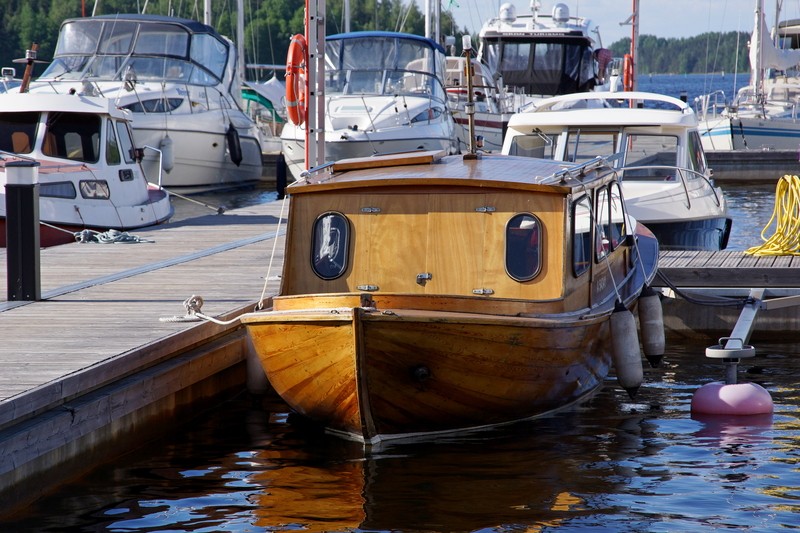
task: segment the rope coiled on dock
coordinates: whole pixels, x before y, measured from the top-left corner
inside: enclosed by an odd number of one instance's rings
[[[743,253],[758,256],[767,256],[800,255],[800,178],[795,175],[785,175],[777,182],[775,206],[771,218],[760,234],[764,244],[749,248]],[[769,238],[765,236],[768,230],[772,226],[774,221],[775,231]]]
[[[133,243],[154,242],[125,232],[113,229],[103,232],[97,232],[86,229],[79,232],[74,233],[77,242],[86,243],[101,243],[105,244],[122,243],[128,244]]]

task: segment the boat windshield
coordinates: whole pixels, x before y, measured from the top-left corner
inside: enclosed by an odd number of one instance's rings
[[[372,36],[361,38],[332,39],[326,43],[326,94],[378,95],[423,95],[445,102],[446,98],[442,82],[444,78],[444,55],[422,40],[400,38],[392,36],[381,37]]]
[[[227,44],[211,34],[191,33],[182,25],[160,22],[122,21],[87,19],[64,22],[62,26],[53,61],[38,79],[44,81],[62,81],[90,79],[94,81],[123,81],[126,76],[141,80],[164,80],[209,86],[218,84],[223,77],[229,51]]]
[[[499,72],[507,86],[527,94],[547,96],[589,91],[593,89],[596,82],[595,73],[595,63],[588,39],[540,38],[491,38],[485,37],[481,50],[482,56],[492,71]]]

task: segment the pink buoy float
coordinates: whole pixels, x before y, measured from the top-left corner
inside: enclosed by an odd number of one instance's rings
[[[749,358],[755,356],[755,349],[749,345],[745,345],[743,339],[732,337],[719,338],[719,344],[706,348],[706,356],[710,358],[722,359],[726,367],[726,383],[714,382],[704,385],[694,393],[691,404],[691,412],[696,413],[722,415],[752,415],[773,413],[773,403],[770,393],[758,384],[752,383],[736,383],[737,366],[740,358]]]
[[[727,415],[752,415],[773,413],[773,403],[770,393],[758,384],[750,383],[727,384],[720,382],[713,382],[702,386],[694,393],[691,403],[691,411],[695,413]]]

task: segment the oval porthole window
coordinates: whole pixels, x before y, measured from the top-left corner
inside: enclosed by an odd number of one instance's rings
[[[316,275],[323,279],[335,279],[342,275],[347,267],[347,261],[349,237],[349,225],[345,216],[335,212],[329,212],[321,215],[316,220],[313,228],[312,243],[312,267]]]
[[[541,226],[537,218],[530,214],[518,214],[511,218],[506,227],[506,241],[505,258],[506,270],[509,276],[518,281],[526,281],[535,277],[540,269],[540,256]]]

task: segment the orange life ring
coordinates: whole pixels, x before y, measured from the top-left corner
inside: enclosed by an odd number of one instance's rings
[[[306,109],[305,93],[306,73],[306,64],[307,44],[304,35],[297,34],[292,37],[288,52],[286,72],[286,100],[287,114],[290,121],[296,125],[300,125],[305,121]]]
[[[623,57],[623,91],[633,91],[633,57],[629,54],[625,54]]]

